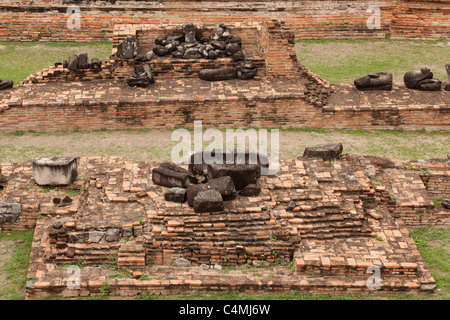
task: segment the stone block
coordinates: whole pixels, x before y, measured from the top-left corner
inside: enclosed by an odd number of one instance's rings
[[[213,151],[204,152],[206,151],[193,153],[190,158],[188,170],[195,175],[201,175],[206,171],[209,164],[254,164],[259,166],[263,168],[269,168],[269,161],[268,157],[264,154],[256,152],[236,150],[211,150]]]
[[[190,267],[191,265],[191,263],[186,259],[182,258],[178,258],[174,260],[174,266],[177,267]]]
[[[239,195],[246,196],[257,196],[259,195],[261,191],[261,187],[255,184],[250,184],[245,187],[239,192]]]
[[[88,240],[92,242],[93,243],[99,243],[103,238],[105,234],[105,232],[94,230],[96,231],[91,231],[89,232],[89,236]]]
[[[196,179],[194,175],[188,171],[172,163],[167,162],[162,164],[158,167],[152,170],[152,180],[155,184],[171,188],[173,187],[186,188],[191,184],[196,183]]]
[[[186,200],[187,195],[187,191],[186,188],[181,188],[175,187],[166,191],[164,195],[166,201],[169,201],[179,203],[184,203]]]
[[[233,67],[227,67],[229,68],[209,69],[204,69],[199,71],[199,75],[200,79],[206,80],[209,81],[218,81],[236,79],[237,77],[237,69]]]
[[[192,184],[187,187],[187,201],[189,206],[192,207],[193,207],[194,199],[198,194],[199,192],[208,190],[208,185],[204,184]]]
[[[13,222],[17,220],[21,213],[21,205],[18,203],[12,200],[2,200],[4,201],[0,201],[0,223],[9,222]]]
[[[225,176],[213,179],[212,179],[208,181],[208,186],[210,189],[214,189],[218,191],[222,196],[228,196],[232,195],[235,191],[235,187],[232,178],[228,176]]]
[[[35,181],[38,185],[45,186],[63,186],[70,185],[76,180],[78,173],[77,158],[66,157],[58,158],[53,157],[51,158],[41,158],[37,160],[33,161],[33,177]]]
[[[228,176],[232,178],[236,190],[241,190],[250,184],[256,184],[257,181],[261,174],[261,170],[260,166],[251,164],[235,164],[231,165],[225,164],[213,164],[207,166],[207,176],[209,180],[225,176]]]
[[[118,229],[108,229],[105,233],[105,240],[108,242],[116,242],[120,240],[120,230]]]
[[[224,203],[221,195],[218,191],[213,189],[208,190],[199,192],[197,196],[194,199],[193,205],[195,213],[212,212],[224,211]]]
[[[305,148],[303,155],[303,157],[308,158],[320,158],[324,160],[326,160],[339,159],[342,153],[343,149],[343,145],[340,143],[333,143],[329,144],[323,144]]]

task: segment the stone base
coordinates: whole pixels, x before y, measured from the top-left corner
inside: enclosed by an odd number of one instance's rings
[[[33,164],[33,177],[36,184],[43,186],[66,186],[72,184],[76,180],[78,173],[77,161],[76,158],[41,158],[34,161]]]

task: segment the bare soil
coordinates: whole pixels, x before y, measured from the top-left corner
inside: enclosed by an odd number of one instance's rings
[[[116,131],[53,133],[26,133],[20,137],[10,134],[0,134],[0,163],[19,163],[33,160],[40,157],[59,156],[123,156],[126,160],[139,161],[170,161],[173,147],[177,145],[179,141],[171,141],[172,130],[137,130],[135,131]],[[283,131],[279,132],[280,142],[280,159],[291,158],[302,155],[305,147],[324,143],[341,142],[344,146],[344,153],[372,155],[407,161],[420,159],[445,158],[449,152],[450,138],[449,132],[435,133],[421,132],[393,132],[345,131],[336,130],[332,131],[306,132],[300,131]],[[203,147],[210,145],[210,141],[203,141]],[[193,142],[193,132],[191,132],[191,139]]]

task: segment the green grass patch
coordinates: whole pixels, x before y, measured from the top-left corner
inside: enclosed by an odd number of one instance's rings
[[[25,292],[28,268],[30,254],[33,235],[33,231],[14,231],[9,234],[4,233],[0,233],[0,242],[7,242],[12,241],[14,242],[12,257],[7,261],[1,259],[0,268],[1,268],[0,272],[6,276],[6,284],[0,287],[0,299],[17,300],[23,300],[25,297]]]
[[[370,72],[389,72],[394,74],[394,83],[402,82],[402,77],[407,71],[418,70],[424,66],[430,67],[437,79],[446,79],[446,74],[443,61],[447,60],[449,47],[446,40],[390,40],[388,34],[387,39],[368,39],[331,40],[327,39],[317,40],[298,40],[295,48],[300,62],[313,72],[318,74],[331,83],[353,83],[354,79],[361,77]]]
[[[112,46],[112,42],[87,42],[83,43],[67,42],[50,42],[46,43],[40,42],[27,43],[5,42],[0,42],[0,61],[9,62],[0,64],[0,79],[14,80],[14,86],[31,74],[48,67],[53,66],[55,62],[61,62],[69,59],[70,54],[75,54],[88,53],[90,59],[95,57],[101,60],[105,59],[111,55]]]
[[[450,195],[448,195],[444,197],[436,198],[432,199],[432,200],[434,204],[434,205],[438,206],[442,204],[442,200],[445,199],[450,199]]]
[[[450,299],[450,251],[449,247],[450,241],[450,228],[446,227],[419,227],[410,232],[422,256],[429,266],[431,272],[436,281],[436,284],[439,290],[435,298]]]

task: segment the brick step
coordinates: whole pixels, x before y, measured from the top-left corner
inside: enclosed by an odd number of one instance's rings
[[[355,275],[351,277],[346,276],[324,277],[317,275],[304,277],[300,276],[290,277],[274,274],[273,270],[267,271],[263,268],[259,270],[260,274],[256,275],[254,269],[244,270],[246,269],[232,270],[226,274],[214,270],[203,270],[197,267],[196,272],[186,274],[182,279],[168,278],[167,274],[179,272],[180,268],[167,266],[163,268],[150,268],[145,271],[151,275],[151,280],[108,278],[108,274],[114,274],[114,271],[108,270],[100,276],[95,268],[84,270],[83,276],[96,280],[86,282],[86,290],[93,296],[105,294],[101,291],[106,281],[109,285],[109,296],[127,296],[134,297],[139,294],[145,293],[150,294],[168,294],[194,292],[210,294],[212,292],[225,292],[229,291],[246,293],[265,292],[280,293],[296,291],[304,293],[347,293],[376,294],[386,292],[434,292],[435,284],[424,279],[419,279],[400,277],[381,277],[378,288],[369,288],[368,283],[368,276]],[[31,293],[30,297],[46,294],[50,296],[53,291],[75,297],[80,293],[67,289],[67,273],[63,270],[46,271],[45,278],[36,279],[32,284],[27,284],[27,290]],[[285,267],[286,272],[290,271]]]
[[[119,268],[124,268],[131,267],[135,269],[141,269],[145,267],[146,261],[146,252],[144,247],[140,244],[133,242],[127,242],[125,243],[121,243],[118,254],[117,264]]]
[[[77,255],[72,258],[64,257],[66,256],[57,257],[55,258],[57,259],[50,261],[55,263],[60,266],[75,265],[79,264],[81,262],[82,266],[104,265],[115,264],[115,261],[111,261],[109,257],[111,256],[109,255],[104,256],[96,255],[91,255],[93,256],[85,255]]]
[[[294,255],[295,270],[296,274],[301,275],[339,276],[360,275],[370,275],[374,272],[369,270],[375,268],[379,268],[381,278],[382,277],[395,277],[418,278],[418,264],[410,262],[386,262],[363,260],[356,260],[353,258],[339,257],[307,253],[303,256],[300,252],[300,255],[297,251]]]

